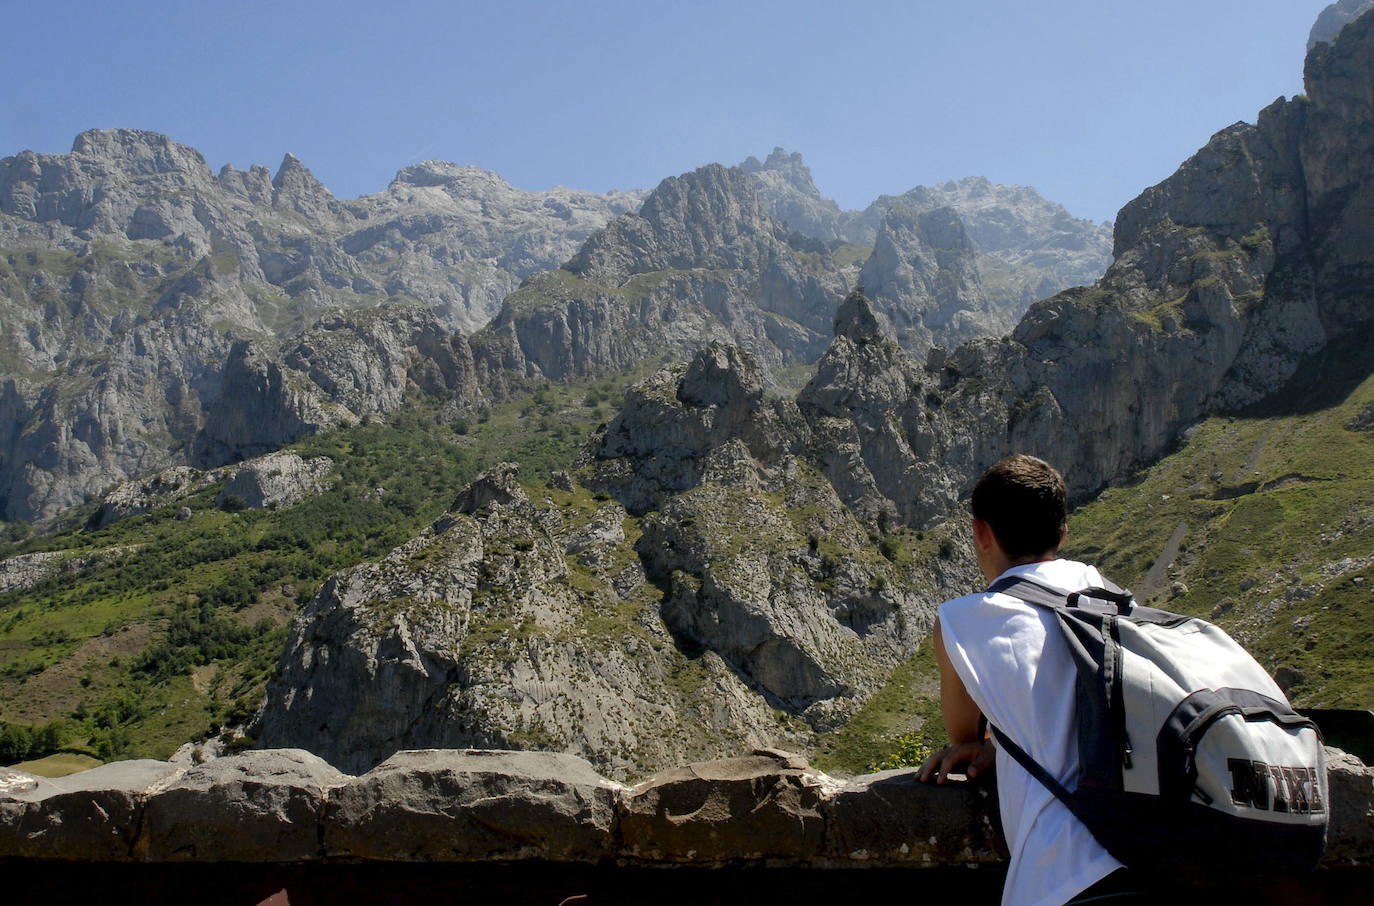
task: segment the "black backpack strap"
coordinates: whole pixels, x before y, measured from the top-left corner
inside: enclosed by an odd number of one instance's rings
[[[989,723],[989,728],[998,744],[1038,781],[1066,806],[1069,810],[1085,827],[1092,828],[1093,823],[1073,793],[1066,788],[1050,773],[997,727]]]
[[[1114,604],[1120,614],[1127,614],[1134,604],[1134,597],[1131,592],[1121,589],[1108,581],[1104,580],[1104,587],[1092,587],[1069,593],[1059,591],[1020,576],[1009,576],[999,580],[987,589],[987,593],[1002,593],[1034,605],[1054,610],[1076,607],[1081,598],[1104,601]]]

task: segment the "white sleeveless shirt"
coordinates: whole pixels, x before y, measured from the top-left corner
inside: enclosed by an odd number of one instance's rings
[[[987,719],[1015,741],[1061,782],[1071,785],[1078,767],[1076,722],[1074,716],[1075,667],[1051,613],[1002,594],[979,593],[947,601],[938,609],[945,651],[969,693]],[[1002,906],[1058,906],[1121,866],[1060,801],[1005,752],[997,750],[996,769],[1001,818],[1011,855]],[[1066,592],[1103,584],[1097,569],[1074,561],[1060,559],[1010,568],[1002,576],[1021,576]]]

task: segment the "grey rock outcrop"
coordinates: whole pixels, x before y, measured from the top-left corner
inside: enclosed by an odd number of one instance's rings
[[[348,202],[336,200],[296,157],[287,154],[274,176],[260,166],[244,172],[228,166],[213,176],[199,152],[154,133],[122,129],[82,132],[68,155],[21,153],[0,162],[0,518],[44,521],[105,491],[111,484],[177,464],[207,423],[226,416],[220,397],[243,389],[222,384],[235,342],[254,342],[260,355],[274,357],[277,345],[333,309],[371,308],[389,302],[428,308],[445,334],[486,324],[503,297],[527,275],[556,266],[611,217],[637,206],[644,193],[523,192],[480,170],[433,162],[406,168],[385,192]],[[292,425],[268,422],[278,432],[258,442],[212,437],[230,443],[219,463],[276,449]]]
[[[1339,0],[1325,8],[1319,15],[1310,32],[1306,46],[1309,53],[1318,43],[1329,43],[1335,40],[1344,27],[1374,7],[1374,0]]]
[[[638,213],[621,215],[591,237],[563,269],[532,278],[506,300],[498,317],[472,341],[489,368],[556,379],[623,369],[651,356],[686,356],[711,340],[727,340],[748,346],[768,366],[813,360],[823,347],[835,306],[846,287],[846,275],[823,243],[787,231],[764,211],[754,182],[738,169],[711,165],[665,180],[648,196]]]
[[[954,345],[965,340],[1006,334],[1015,323],[1012,309],[991,305],[979,282],[976,252],[957,213],[949,206],[918,212],[899,204],[886,210],[873,249],[858,278],[867,296],[892,326],[893,334],[902,347],[921,357],[933,345]]]
[[[119,484],[103,497],[99,508],[90,523],[95,527],[102,527],[126,518],[148,512],[156,508],[179,501],[214,482],[217,476],[188,466],[174,466],[147,477]]]
[[[334,462],[327,457],[313,457],[307,460],[294,453],[283,451],[262,456],[244,463],[232,470],[216,500],[217,504],[222,507],[232,498],[238,506],[250,509],[278,509],[292,506],[327,489]]]
[[[771,216],[789,229],[824,241],[841,238],[841,226],[846,216],[837,203],[821,194],[800,154],[795,152],[790,154],[780,147],[775,147],[762,163],[751,155],[737,167],[757,182],[760,198]]]
[[[145,478],[119,484],[106,495],[88,525],[97,528],[183,501],[200,491],[218,484],[222,485],[215,498],[215,506],[234,509],[275,509],[289,507],[326,490],[332,483],[333,462],[327,457],[304,458],[291,451],[279,451],[244,461],[236,465],[204,471],[187,466],[174,466]]]
[[[570,494],[563,505],[531,501],[510,467],[500,467],[481,477],[460,496],[453,511],[378,563],[362,565],[332,576],[296,622],[253,733],[265,746],[305,746],[351,771],[367,770],[399,749],[444,746],[554,749],[579,754],[618,776],[728,745],[756,745],[794,738],[773,713],[718,656],[684,658],[658,614],[655,588],[646,582],[636,556],[623,545],[583,548],[576,556],[567,554],[607,512]]]
[[[918,186],[898,196],[882,196],[862,212],[856,212],[841,229],[848,240],[861,245],[873,245],[887,211],[898,204],[920,213],[948,207],[956,213],[977,253],[980,280],[989,298],[1018,317],[1030,303],[1065,288],[1093,283],[1112,261],[1111,227],[1071,216],[1064,207],[1046,199],[1030,187],[995,184],[984,177],[969,177],[932,186]]]
[[[196,441],[195,460],[200,466],[213,466],[270,453],[308,434],[397,410],[408,393],[419,392],[442,397],[457,411],[477,406],[484,400],[468,340],[445,329],[431,311],[414,307],[388,306],[366,311],[340,312],[324,317],[274,356],[252,341],[241,341],[232,348],[221,375],[221,390]]]
[[[0,594],[27,589],[53,577],[74,575],[85,571],[93,566],[113,560],[135,548],[124,546],[106,548],[88,553],[78,554],[62,551],[21,554],[0,560]]]
[[[847,255],[869,250],[858,282],[883,312],[893,318],[899,343],[920,354],[932,344],[951,346],[973,337],[1005,335],[1031,303],[1063,289],[1096,281],[1111,262],[1111,227],[1076,218],[1029,187],[996,185],[979,176],[929,187],[920,185],[898,196],[882,195],[863,211],[845,211],[820,193],[800,155],[777,148],[762,162],[750,157],[739,168],[757,183],[759,196],[769,214],[795,231],[827,242],[838,251],[841,242],[850,242]],[[941,211],[938,224],[929,221],[930,233],[924,235],[919,223]]]

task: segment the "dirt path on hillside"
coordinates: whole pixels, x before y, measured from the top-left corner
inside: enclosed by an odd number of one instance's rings
[[[1137,597],[1142,601],[1148,599],[1162,589],[1168,580],[1168,570],[1180,552],[1181,545],[1187,533],[1188,527],[1187,522],[1180,522],[1164,546],[1158,557],[1148,571],[1137,593]]]

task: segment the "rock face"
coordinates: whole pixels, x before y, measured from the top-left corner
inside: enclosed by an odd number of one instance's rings
[[[815,185],[810,171],[799,153],[789,153],[776,146],[763,162],[751,156],[739,165],[739,169],[756,181],[760,198],[770,214],[787,228],[818,239],[829,240],[842,238],[842,226],[847,216],[834,201],[823,196]]]
[[[256,458],[233,470],[217,498],[217,505],[223,507],[232,499],[235,505],[250,509],[275,509],[289,507],[325,490],[334,463],[327,457],[313,457],[307,460],[292,452],[280,452]]]
[[[646,199],[638,213],[621,215],[591,237],[563,269],[532,278],[506,300],[498,317],[472,341],[489,368],[557,379],[624,368],[651,355],[686,355],[715,338],[746,344],[769,366],[814,360],[824,346],[834,308],[846,287],[846,273],[825,244],[788,231],[764,211],[754,182],[738,169],[712,165],[663,181]]]
[[[186,466],[175,466],[148,477],[118,485],[105,496],[89,524],[97,528],[185,500],[193,494],[217,484],[223,484],[215,499],[216,506],[229,509],[274,509],[290,507],[327,489],[332,482],[333,462],[327,457],[313,457],[308,460],[288,451],[281,451],[242,462],[238,465],[203,471]]]
[[[1307,58],[1307,98],[1270,105],[1253,126],[1241,123],[1219,133],[1171,177],[1124,207],[1116,223],[1115,263],[1096,286],[1066,291],[1033,305],[1009,338],[968,342],[951,351],[933,349],[922,364],[903,356],[889,339],[873,339],[867,312],[839,319],[851,328],[836,338],[798,402],[813,424],[835,438],[826,473],[845,501],[864,512],[889,511],[911,525],[931,524],[953,513],[978,473],[1009,451],[1035,452],[1062,467],[1078,499],[1152,461],[1203,414],[1245,406],[1282,387],[1303,356],[1322,347],[1329,339],[1370,325],[1371,249],[1358,226],[1374,209],[1370,146],[1374,113],[1363,87],[1374,67],[1374,17],[1353,22],[1334,44],[1320,44]]]
[[[308,747],[350,770],[366,769],[399,748],[435,745],[549,747],[580,754],[618,777],[744,744],[796,744],[843,724],[928,631],[934,606],[956,584],[973,582],[967,562],[952,555],[933,568],[892,538],[887,554],[823,476],[810,426],[795,403],[765,400],[761,370],[737,346],[713,345],[635,388],[576,474],[540,495],[522,489],[512,466],[492,470],[459,495],[450,514],[384,560],[334,575],[297,622],[253,735],[267,744]]]
[[[952,346],[969,338],[1005,335],[1031,303],[1066,288],[1095,281],[1111,262],[1111,228],[1076,218],[1029,187],[995,185],[985,178],[973,177],[932,187],[918,186],[898,196],[883,195],[863,211],[843,211],[833,201],[821,195],[800,155],[776,149],[761,163],[751,156],[739,168],[756,182],[760,199],[771,216],[804,235],[834,243],[847,241],[849,250],[870,250],[858,282],[880,310],[891,319],[899,344],[920,355],[933,344]]]
[[[716,656],[685,658],[657,613],[656,591],[626,545],[589,543],[588,527],[625,519],[624,510],[595,505],[585,491],[532,502],[508,466],[483,475],[456,501],[453,511],[379,563],[366,564],[333,576],[298,619],[253,735],[267,745],[302,745],[351,770],[365,770],[402,748],[440,746],[547,748],[577,753],[620,775],[667,762],[706,745],[745,745],[792,738],[770,709]]]
[[[1374,0],[1341,0],[1325,8],[1319,15],[1311,30],[1306,47],[1309,52],[1319,43],[1329,43],[1334,41],[1344,27],[1374,6]]]
[[[930,187],[920,185],[898,196],[882,196],[862,212],[856,212],[842,229],[847,240],[863,245],[874,244],[886,213],[898,204],[920,213],[948,207],[955,212],[977,253],[980,282],[997,307],[1010,309],[1012,318],[1019,317],[1028,304],[1065,288],[1093,283],[1112,261],[1111,227],[1072,217],[1063,207],[1040,196],[1032,187],[997,185],[983,177],[971,177]]]
[[[889,324],[900,346],[921,357],[934,345],[952,345],[967,339],[1005,334],[1015,324],[1011,310],[994,306],[986,297],[980,284],[975,250],[955,209],[944,206],[919,213],[900,204],[886,211],[871,254],[859,275],[860,285]]]
[[[527,275],[556,266],[611,217],[637,206],[643,193],[521,192],[486,172],[432,161],[404,169],[386,191],[349,202],[338,201],[290,154],[273,176],[264,167],[211,173],[199,152],[157,134],[132,130],[92,130],[78,136],[69,155],[23,153],[0,160],[0,518],[44,520],[105,490],[111,483],[176,464],[176,453],[217,417],[206,414],[237,389],[220,383],[235,342],[253,339],[260,354],[272,357],[282,334],[295,334],[332,309],[372,308],[385,301],[424,307],[444,334],[485,324],[503,297]],[[280,435],[224,451],[229,458],[267,452]]]
[[[221,375],[221,390],[196,441],[194,457],[199,466],[210,467],[270,452],[314,432],[396,410],[412,391],[445,398],[452,409],[466,411],[484,401],[468,340],[445,329],[432,312],[419,308],[385,306],[363,312],[340,312],[321,319],[274,356],[252,341],[241,341],[231,349]]]

